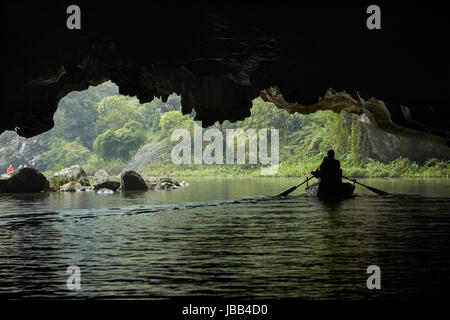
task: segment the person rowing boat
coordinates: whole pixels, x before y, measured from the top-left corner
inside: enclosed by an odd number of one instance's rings
[[[339,160],[335,159],[335,153],[333,150],[329,150],[324,158],[322,162],[316,170],[311,172],[314,177],[318,178],[318,182],[306,188],[307,195],[316,196],[320,198],[341,198],[350,197],[353,193],[355,186],[349,183],[342,183],[342,171]]]
[[[326,157],[324,157],[323,161],[315,171],[311,171],[313,177],[309,177],[301,183],[277,195],[277,197],[283,197],[287,196],[314,177],[318,178],[318,182],[306,187],[305,191],[311,196],[315,196],[320,198],[331,199],[347,198],[352,196],[355,189],[355,184],[360,185],[377,194],[382,195],[390,195],[386,192],[360,183],[353,179],[348,178],[342,175],[342,171],[339,160],[335,159],[335,153],[333,150],[329,150]],[[352,184],[342,182],[342,177],[354,183]]]
[[[335,154],[334,150],[329,150],[324,158],[322,162],[316,170],[310,173],[319,180],[319,184],[325,185],[329,185],[338,184],[342,183],[342,170],[340,167],[340,161],[334,158]]]

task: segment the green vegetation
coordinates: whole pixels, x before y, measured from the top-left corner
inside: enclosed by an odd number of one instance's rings
[[[4,147],[1,152],[0,157],[1,158],[5,158],[9,155],[10,151],[10,149],[7,145],[7,147]]]
[[[151,103],[140,104],[136,98],[121,96],[114,84],[108,82],[81,92],[73,92],[62,99],[55,117],[55,128],[51,131],[52,137],[51,147],[42,160],[48,168],[65,167],[79,163],[89,175],[101,168],[114,175],[120,173],[139,148],[148,142],[156,142],[162,146],[159,158],[164,160],[152,164],[143,169],[144,175],[161,176],[225,176],[234,175],[257,176],[261,175],[261,165],[252,165],[247,163],[242,165],[176,165],[171,162],[171,150],[179,141],[171,141],[171,134],[176,129],[184,128],[193,131],[193,118],[189,115],[182,115],[179,96],[171,95],[166,103],[156,98]],[[226,121],[221,124],[217,123],[212,126],[224,133],[226,129],[268,129],[275,128],[280,130],[280,164],[277,176],[305,176],[318,166],[327,150],[334,149],[346,175],[358,177],[448,177],[450,161],[431,159],[421,166],[405,158],[399,158],[390,163],[383,163],[370,157],[366,148],[367,139],[359,121],[353,116],[347,113],[336,114],[331,112],[320,111],[310,115],[290,114],[259,98],[253,101],[251,116],[243,121],[232,123]]]
[[[159,125],[160,119],[160,108],[156,106],[158,100],[141,105],[137,99],[118,95],[118,87],[109,82],[96,87],[92,87],[82,92],[72,92],[60,101],[58,110],[55,115],[55,127],[51,132],[52,136],[50,150],[46,152],[42,160],[47,168],[58,166],[63,167],[79,164],[91,175],[101,168],[107,170],[112,174],[118,174],[143,143],[153,138],[160,129]]]

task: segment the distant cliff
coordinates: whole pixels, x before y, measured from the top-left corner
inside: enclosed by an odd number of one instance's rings
[[[158,142],[152,142],[142,146],[136,153],[126,166],[123,171],[133,170],[140,173],[142,168],[153,163],[163,162],[162,156],[166,156],[167,154],[163,152],[163,147],[162,143]]]
[[[11,163],[15,169],[21,164],[27,164],[28,167],[33,167],[39,170],[46,170],[41,160],[45,152],[49,151],[51,134],[48,132],[28,139],[20,136],[13,131],[7,131],[0,135],[0,172],[4,172]]]
[[[361,150],[365,151],[367,156],[378,160],[385,163],[390,162],[400,157],[408,157],[411,161],[422,164],[428,159],[435,158],[443,160],[450,159],[450,148],[442,141],[433,136],[418,132],[414,135],[405,135],[393,134],[385,131],[372,124],[363,114],[360,118],[361,135],[360,144]]]

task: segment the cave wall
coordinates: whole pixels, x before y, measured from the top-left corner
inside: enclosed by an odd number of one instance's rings
[[[406,6],[392,7],[382,6],[382,30],[368,30],[365,25],[367,5],[347,7],[339,5],[320,7],[308,6],[292,7],[282,3],[268,5],[260,3],[215,6],[203,4],[154,5],[140,2],[114,3],[81,2],[82,30],[67,30],[66,25],[66,9],[70,2],[40,3],[3,3],[1,8],[2,44],[2,93],[0,131],[15,130],[23,137],[32,137],[53,128],[53,117],[60,99],[73,90],[79,90],[111,80],[118,85],[122,94],[138,97],[141,103],[151,101],[154,96],[165,98],[173,92],[181,95],[183,112],[187,114],[195,109],[197,118],[205,126],[227,119],[233,121],[241,120],[250,114],[251,100],[259,95],[290,112],[308,113],[328,109],[336,111],[345,110],[358,114],[365,114],[373,126],[392,134],[421,139],[448,149],[450,139],[447,110],[449,103],[447,88],[449,81],[448,20],[443,9],[437,6],[425,8]]]

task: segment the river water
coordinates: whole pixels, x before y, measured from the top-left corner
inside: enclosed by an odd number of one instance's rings
[[[162,298],[182,296],[205,296],[260,299],[271,298],[340,299],[425,299],[442,297],[450,286],[450,179],[367,179],[362,182],[394,194],[390,196],[378,196],[358,185],[353,198],[335,203],[326,203],[306,196],[303,187],[284,199],[270,198],[302,180],[290,178],[186,178],[191,186],[177,191],[126,192],[109,195],[81,193],[0,194],[0,296],[14,298]],[[68,276],[65,269],[72,265],[79,266],[81,273],[81,290],[68,290],[66,283]],[[367,268],[375,264],[381,269],[381,290],[367,290]]]

